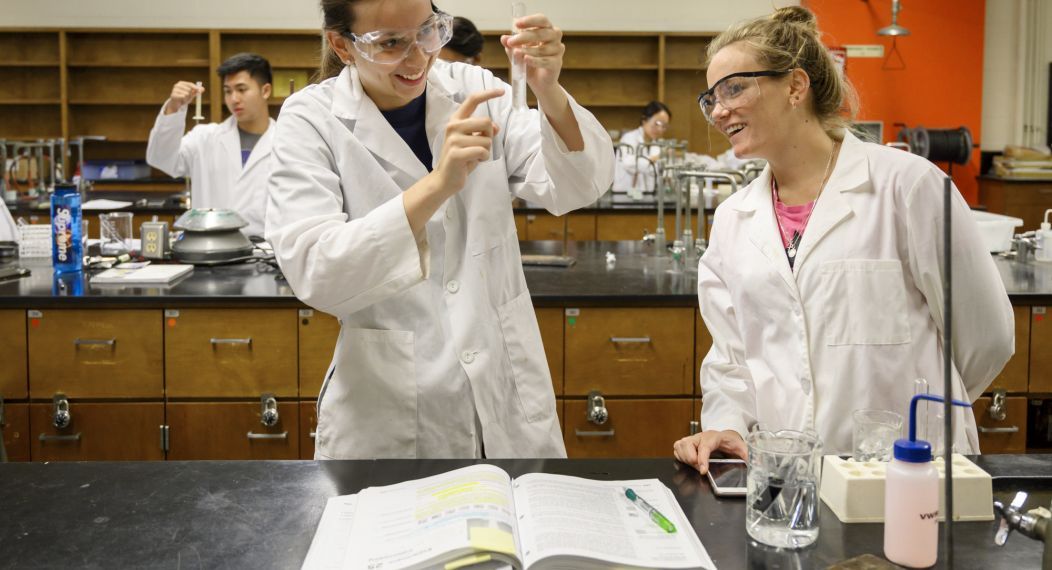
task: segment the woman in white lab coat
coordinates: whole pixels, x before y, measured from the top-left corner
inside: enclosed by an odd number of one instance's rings
[[[528,81],[541,109],[512,111],[507,86],[483,68],[434,61],[439,48],[449,36],[449,16],[433,12],[428,0],[353,1],[322,0],[325,33],[332,50],[325,62],[331,78],[297,92],[284,105],[277,124],[266,231],[285,276],[301,301],[341,319],[341,333],[319,401],[316,453],[318,458],[439,457],[565,457],[551,381],[530,296],[523,273],[511,205],[513,196],[528,198],[558,215],[593,202],[609,187],[613,174],[612,144],[606,130],[557,83],[564,49],[560,32],[541,14],[518,19],[519,33],[501,38],[504,46],[528,62]],[[415,132],[402,137],[392,125]]]
[[[619,142],[624,145],[628,145],[632,150],[620,149],[620,158],[616,163],[614,190],[640,194],[645,191],[653,191],[655,171],[651,167],[651,161],[656,160],[661,147],[649,145],[644,147],[643,154],[647,159],[638,156],[639,145],[652,142],[663,137],[671,121],[671,112],[665,104],[659,101],[650,101],[643,110],[640,120],[640,126],[623,134]]]
[[[792,7],[730,29],[710,43],[707,75],[710,87],[699,99],[703,113],[716,128],[728,135],[736,156],[766,158],[769,167],[751,184],[718,207],[709,247],[699,264],[700,311],[714,342],[701,366],[703,432],[675,442],[675,457],[705,472],[713,450],[745,457],[744,435],[758,423],[766,429],[816,430],[829,453],[851,453],[853,409],[880,408],[906,415],[916,378],[926,378],[932,393],[943,394],[943,238],[943,173],[929,161],[899,150],[859,141],[845,130],[841,110],[851,90],[819,40],[814,16],[804,8]],[[953,191],[953,397],[974,401],[1000,371],[1014,350],[1014,316],[1000,276],[981,242],[966,202]],[[979,451],[972,410],[955,408],[955,447],[965,454]]]

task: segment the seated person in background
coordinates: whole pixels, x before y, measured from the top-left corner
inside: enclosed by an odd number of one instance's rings
[[[481,55],[484,45],[484,38],[471,20],[459,16],[453,18],[453,34],[451,40],[440,50],[438,58],[450,62],[460,62],[472,65],[478,65],[481,59]]]
[[[267,101],[271,93],[272,74],[269,62],[257,54],[241,53],[226,60],[215,70],[223,83],[224,103],[232,115],[221,123],[200,124],[184,135],[187,107],[204,88],[188,81],[179,81],[174,85],[169,99],[165,102],[150,134],[147,150],[147,163],[174,177],[189,176],[191,180],[191,199],[193,208],[220,208],[233,210],[249,223],[242,231],[251,236],[262,236],[267,195],[266,191],[271,167],[271,136],[274,120],[270,118]]]
[[[907,413],[916,378],[927,378],[933,394],[943,395],[943,227],[944,172],[918,155],[859,140],[844,128],[851,122],[841,112],[855,100],[853,90],[822,43],[813,13],[796,5],[733,27],[708,44],[707,89],[698,99],[705,118],[728,138],[738,158],[766,158],[768,167],[752,182],[717,208],[709,245],[698,265],[699,308],[713,343],[701,366],[702,432],[674,443],[675,457],[705,473],[710,454],[716,450],[745,458],[747,451],[743,439],[756,424],[767,430],[815,430],[828,454],[851,454],[853,410],[867,408]],[[1014,317],[1005,287],[961,194],[952,190],[953,267],[952,398],[975,401],[997,375],[1014,351]],[[971,410],[955,407],[955,445],[959,453],[979,452],[976,423]]]
[[[637,193],[654,190],[654,174],[647,161],[636,156],[640,144],[649,143],[663,137],[670,123],[671,113],[668,107],[660,101],[652,101],[643,109],[639,127],[624,134],[618,142],[628,145],[634,149],[632,153],[624,149],[620,150],[620,160],[616,162],[615,180],[613,188],[616,191],[630,191]],[[658,146],[647,146],[641,154],[655,161],[661,151]]]

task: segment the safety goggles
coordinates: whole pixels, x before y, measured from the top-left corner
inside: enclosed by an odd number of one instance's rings
[[[727,111],[731,111],[751,103],[759,96],[760,90],[758,78],[763,77],[773,77],[785,75],[793,70],[779,71],[758,71],[733,73],[724,77],[698,96],[698,104],[705,118],[710,124],[714,124],[713,114],[717,102]]]
[[[651,124],[657,129],[662,131],[667,130],[668,126],[666,122],[659,120],[654,120]]]
[[[358,53],[367,60],[375,63],[392,65],[400,63],[408,56],[415,44],[428,55],[438,52],[451,39],[453,32],[453,17],[443,12],[436,12],[418,28],[411,30],[380,30],[359,34],[348,31],[343,32],[343,36],[349,38]]]

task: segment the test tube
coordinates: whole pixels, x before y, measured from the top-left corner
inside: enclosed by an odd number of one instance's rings
[[[204,118],[202,114],[202,95],[200,89],[197,93],[195,104],[195,115],[191,118],[195,121],[202,121]],[[196,85],[199,89],[203,86],[203,82],[197,80]]]
[[[527,108],[526,99],[526,64],[523,56],[516,58],[514,55],[511,60],[512,104],[513,110],[522,110]],[[526,15],[526,7],[524,3],[515,1],[512,5],[512,35],[517,34],[519,31],[515,24],[515,20]]]

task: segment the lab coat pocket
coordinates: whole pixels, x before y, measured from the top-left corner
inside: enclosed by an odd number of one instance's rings
[[[540,333],[529,292],[527,291],[498,308],[501,328],[514,382],[515,390],[527,421],[532,423],[549,419],[555,409],[554,392]]]
[[[858,345],[887,345],[908,343],[911,339],[907,309],[905,282],[901,262],[897,260],[850,259],[826,262],[821,267],[825,296],[820,299],[825,317],[823,323],[827,344],[831,346]]]
[[[409,331],[401,331],[345,328],[341,332],[334,363],[334,371],[319,401],[318,449],[320,454],[339,459],[379,457],[416,457],[416,446],[418,393],[415,370],[414,333]]]

